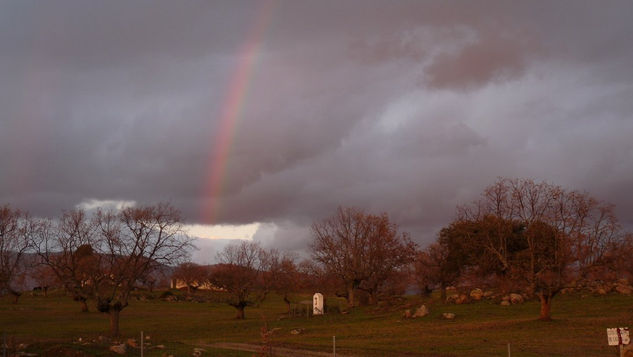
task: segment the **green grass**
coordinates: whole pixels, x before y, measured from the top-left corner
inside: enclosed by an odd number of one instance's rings
[[[193,348],[206,345],[207,356],[251,356],[252,352],[235,352],[207,347],[211,344],[221,342],[261,343],[260,330],[264,324],[277,329],[273,336],[273,345],[294,348],[321,351],[331,351],[332,336],[336,336],[337,352],[363,356],[507,356],[507,343],[511,344],[512,356],[594,356],[617,355],[615,347],[607,346],[606,327],[633,326],[633,297],[612,294],[605,297],[563,295],[554,299],[552,311],[554,320],[550,322],[537,321],[538,303],[533,301],[524,304],[505,307],[486,302],[462,305],[445,305],[432,301],[425,301],[432,313],[422,319],[406,320],[401,318],[403,308],[381,313],[374,307],[359,308],[347,314],[333,314],[309,318],[301,317],[279,319],[287,307],[274,295],[258,307],[246,308],[247,319],[242,321],[233,320],[234,311],[230,306],[218,303],[168,302],[160,300],[134,301],[121,313],[121,333],[127,337],[138,337],[141,331],[150,336],[153,345],[164,344],[166,349],[146,352],[145,356],[159,356],[166,352],[179,356],[190,356]],[[0,333],[4,331],[15,344],[23,342],[30,345],[29,350],[40,353],[56,345],[83,351],[87,354],[108,356],[107,343],[95,343],[85,346],[77,342],[79,336],[84,341],[90,341],[107,334],[108,320],[106,315],[95,312],[80,313],[78,304],[66,296],[57,295],[46,297],[23,296],[17,306],[4,299],[0,299]],[[442,312],[453,312],[457,316],[455,320],[443,320]],[[301,335],[289,334],[295,328],[305,329]],[[411,298],[411,303],[420,304],[419,298]],[[135,350],[128,355],[140,355]]]

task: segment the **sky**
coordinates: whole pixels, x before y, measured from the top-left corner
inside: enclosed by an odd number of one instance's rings
[[[373,213],[385,213],[423,247],[434,240],[438,231],[454,218],[455,206],[473,201],[499,177],[528,178],[582,191],[614,204],[623,227],[633,226],[633,1],[425,1],[373,0],[169,1],[1,0],[0,5],[0,202],[45,217],[58,217],[63,210],[169,202],[181,211],[192,236],[199,237],[195,261],[208,262],[230,239],[254,239],[268,247],[305,254],[311,241],[310,224],[334,214],[338,205],[359,207]]]

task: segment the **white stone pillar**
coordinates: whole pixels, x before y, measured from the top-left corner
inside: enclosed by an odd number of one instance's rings
[[[323,295],[320,293],[315,293],[313,297],[313,315],[323,315],[324,311],[324,302]]]

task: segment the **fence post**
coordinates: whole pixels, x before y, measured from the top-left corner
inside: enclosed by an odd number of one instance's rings
[[[3,349],[3,357],[7,357],[7,351],[6,336],[6,332],[3,332],[3,345],[2,343]]]
[[[508,357],[511,357],[511,351],[510,344],[508,341],[507,346]]]
[[[140,347],[141,357],[145,356],[144,355],[144,338],[143,331],[141,331],[140,336],[141,341],[140,342]]]
[[[333,356],[336,357],[336,339],[334,335],[333,338]]]

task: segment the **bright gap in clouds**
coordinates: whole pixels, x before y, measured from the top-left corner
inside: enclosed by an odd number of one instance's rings
[[[250,240],[258,229],[260,224],[258,223],[250,223],[252,224],[236,225],[208,225],[192,224],[184,226],[184,230],[191,236],[199,238],[212,239],[245,239]]]
[[[241,225],[213,225],[191,224],[186,224],[182,227],[186,233],[193,237],[207,239],[237,239],[248,240],[252,239],[254,235],[257,231],[260,225],[259,223],[252,223]],[[93,211],[98,209],[107,210],[113,210],[118,211],[129,207],[133,207],[137,205],[136,201],[114,200],[107,200],[87,199],[74,206],[78,209],[89,211]]]
[[[106,211],[110,210],[114,210],[118,211],[127,208],[136,206],[136,201],[114,200],[106,200],[88,199],[83,201],[75,206],[78,209],[87,211],[91,211],[99,209]]]

